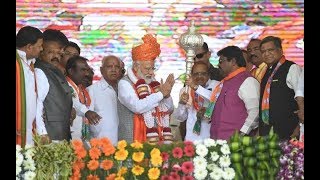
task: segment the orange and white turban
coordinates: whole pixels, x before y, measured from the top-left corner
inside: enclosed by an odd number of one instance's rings
[[[142,39],[144,43],[135,47],[132,48],[132,57],[133,61],[154,61],[159,55],[161,51],[160,48],[160,44],[157,43],[157,39],[150,34],[146,34]]]

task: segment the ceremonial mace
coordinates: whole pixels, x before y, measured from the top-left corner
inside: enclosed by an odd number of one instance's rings
[[[179,39],[179,43],[181,47],[185,50],[187,54],[185,55],[187,56],[186,63],[186,78],[190,78],[189,77],[191,74],[192,67],[194,62],[195,52],[198,48],[201,48],[204,42],[204,41],[201,35],[196,33],[195,27],[194,24],[194,20],[191,21],[191,25],[188,29],[188,32],[182,34]],[[186,86],[186,92],[188,92],[188,86]]]

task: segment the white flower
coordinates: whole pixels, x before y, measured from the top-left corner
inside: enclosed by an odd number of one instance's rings
[[[215,152],[211,152],[211,159],[212,161],[216,161],[219,157],[218,153],[214,151]]]
[[[235,172],[233,168],[225,168],[223,173],[223,177],[224,179],[229,180],[234,179],[235,175]]]
[[[24,158],[23,155],[18,152],[16,152],[16,166],[21,166],[22,163]]]
[[[17,144],[16,147],[16,152],[20,152],[22,150],[21,146]]]
[[[35,169],[35,164],[33,160],[25,160],[23,163],[25,170],[30,170],[34,171]]]
[[[202,140],[195,140],[193,143],[195,146],[199,144],[202,144]]]
[[[196,179],[200,180],[205,179],[208,173],[209,172],[205,169],[195,169],[194,171],[194,175]]]
[[[202,144],[198,144],[196,147],[196,152],[199,156],[204,157],[208,154],[208,150],[206,146]]]
[[[20,166],[16,166],[16,175],[17,177],[20,173],[22,169]]]
[[[27,171],[24,175],[24,179],[27,180],[33,180],[34,179],[36,175],[35,172],[29,171]]]
[[[222,178],[223,174],[224,173],[222,169],[217,167],[218,168],[214,168],[210,174],[210,177],[215,180],[220,180]]]
[[[226,155],[230,154],[231,152],[230,153],[230,149],[228,145],[229,144],[223,144],[220,149],[223,154]]]
[[[208,170],[213,171],[213,169],[217,168],[218,166],[214,163],[210,163],[212,164],[208,164],[207,167]]]
[[[28,148],[31,148],[35,147],[31,144],[26,144],[24,148],[26,150],[30,149]]]
[[[216,144],[215,140],[209,138],[204,140],[204,144],[207,148],[208,147],[216,146]]]
[[[222,140],[218,139],[220,140],[216,140],[216,143],[219,145],[227,144],[227,141],[226,140]]]
[[[229,167],[229,166],[231,163],[229,156],[225,155],[224,155],[220,157],[219,162],[220,167]]]
[[[194,158],[193,161],[195,169],[206,169],[207,163],[206,159],[202,157],[198,156]]]

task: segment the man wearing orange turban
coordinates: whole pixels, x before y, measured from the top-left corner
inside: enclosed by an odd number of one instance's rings
[[[172,137],[171,130],[169,127],[169,119],[174,107],[172,98],[170,94],[175,81],[172,73],[168,76],[165,83],[156,81],[154,73],[155,60],[159,55],[161,51],[160,46],[157,42],[156,38],[150,34],[146,34],[142,39],[144,43],[138,46],[132,48],[132,52],[133,66],[127,70],[127,74],[118,82],[118,95],[120,103],[118,103],[119,123],[119,140],[125,140],[129,142],[137,141],[142,142],[149,141],[147,142],[154,143],[161,142],[168,143],[172,142]]]

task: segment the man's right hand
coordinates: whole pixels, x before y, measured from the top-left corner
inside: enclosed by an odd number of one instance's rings
[[[170,74],[169,75],[166,80],[164,84],[162,79],[161,78],[160,91],[163,94],[164,98],[168,98],[169,97],[173,86],[175,82],[173,74],[172,73]]]
[[[183,105],[187,104],[187,103],[189,99],[189,94],[185,92],[183,92],[180,97],[180,101],[178,102],[181,104],[185,104]]]
[[[95,125],[99,123],[101,118],[101,116],[99,116],[96,112],[89,110],[85,113],[85,116],[88,120],[90,124],[94,124]]]

